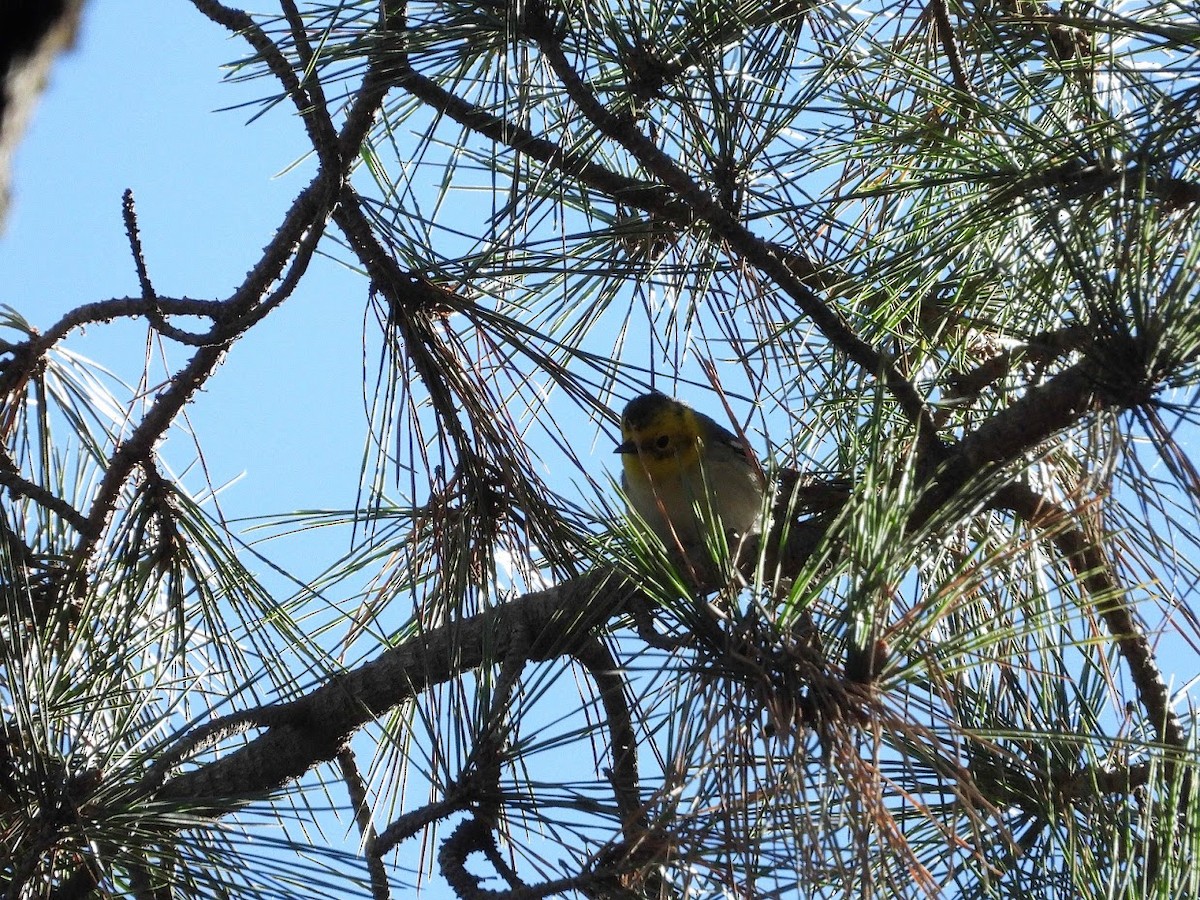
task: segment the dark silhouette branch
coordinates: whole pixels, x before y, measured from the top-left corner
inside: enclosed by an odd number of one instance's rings
[[[931,0],[929,10],[934,22],[938,38],[950,67],[956,88],[968,97],[976,98],[976,92],[966,71],[960,46],[950,16],[949,6],[946,0]]]
[[[329,108],[315,64],[315,55],[308,41],[303,20],[293,0],[280,0],[298,57],[298,70],[304,74],[304,79],[291,94],[297,103],[302,97],[307,106],[298,110],[306,123],[310,141],[323,167],[330,171],[340,169],[344,157],[340,148],[339,137],[330,117]]]
[[[135,268],[143,298],[148,304],[145,316],[155,330],[169,339],[181,344],[193,346],[204,346],[217,343],[216,325],[206,334],[196,334],[177,327],[167,322],[157,301],[157,294],[150,278],[141,239],[132,189],[126,189],[123,196],[122,211]]]
[[[126,231],[134,261],[135,269],[142,292],[143,299],[150,301],[155,299],[156,293],[149,275],[141,240],[132,190],[127,188],[123,195],[123,203],[122,208]]]
[[[1057,434],[1078,424],[1086,415],[1103,408],[1120,408],[1127,399],[1101,390],[1098,371],[1093,361],[1085,360],[1066,369],[1041,384],[1029,387],[1023,395],[990,417],[956,443],[944,445],[938,468],[929,474],[930,486],[922,497],[914,516],[916,522],[924,522],[953,495],[962,489],[973,479],[1019,461]]]
[[[81,534],[87,534],[90,524],[87,518],[69,502],[46,488],[27,479],[21,475],[16,464],[4,448],[0,447],[0,484],[13,496],[26,498],[59,517]]]
[[[690,207],[671,198],[670,192],[660,185],[623,175],[605,167],[580,154],[564,149],[555,142],[538,136],[523,126],[507,121],[452,94],[415,70],[403,56],[388,61],[397,85],[433,108],[476,133],[542,163],[619,202],[637,208],[682,227],[693,224],[695,217]]]
[[[325,220],[339,196],[352,158],[340,152],[341,142],[361,139],[355,132],[332,136],[324,105],[318,114],[291,68],[275,46],[243,11],[231,9],[213,0],[193,0],[198,9],[218,23],[242,35],[260,53],[300,110],[315,146],[319,151],[323,142],[322,167],[311,183],[297,196],[272,241],[236,292],[221,304],[223,328],[212,344],[202,346],[184,368],[177,372],[127,440],[114,450],[89,511],[84,536],[75,554],[77,569],[82,574],[116,505],[122,488],[140,461],[147,459],[171,423],[215,370],[230,344],[287,298],[301,278],[324,232]],[[360,128],[371,119],[360,112],[354,119],[354,128]],[[158,304],[146,308],[156,314]]]
[[[139,787],[146,792],[157,790],[169,776],[171,772],[187,758],[201,753],[220,742],[255,729],[267,728],[276,724],[283,724],[290,721],[289,714],[283,706],[261,706],[223,716],[200,725],[187,732],[155,760],[139,783]]]
[[[215,0],[191,0],[196,9],[212,21],[247,41],[279,82],[301,115],[315,150],[318,138],[313,121],[309,119],[312,103],[292,66],[276,45],[244,10],[227,6]]]
[[[152,301],[145,298],[115,298],[82,304],[73,308],[54,324],[40,334],[33,334],[28,341],[6,345],[3,352],[19,353],[24,350],[30,358],[23,364],[27,370],[50,348],[75,330],[94,324],[104,324],[119,318],[147,318],[156,311],[168,315],[199,317],[220,320],[227,307],[224,301],[156,296]]]

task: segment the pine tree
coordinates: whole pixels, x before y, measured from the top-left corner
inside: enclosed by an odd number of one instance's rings
[[[145,262],[132,197],[124,208],[141,297],[87,300],[58,322],[34,324],[7,310],[0,374],[0,702],[0,875],[9,897],[390,896],[416,881],[441,897],[1185,897],[1200,894],[1192,685],[1200,636],[1194,607],[1200,483],[1192,463],[1200,354],[1200,8],[1178,3],[815,4],[732,0],[281,3],[275,18],[195,0],[198,28],[225,28],[248,48],[235,77],[259,79],[264,106],[291,105],[318,165],[242,283],[225,298],[162,297]],[[274,520],[280,535],[335,523],[352,528],[355,545],[288,597],[261,581],[243,535],[180,483],[159,445],[247,333],[268,331],[319,252],[363,273],[354,306],[379,354],[363,388],[370,399],[360,503],[351,513],[297,513]],[[676,395],[747,436],[774,487],[770,527],[739,556],[720,546],[682,557],[627,521],[608,452],[623,401],[652,388]],[[184,360],[157,393],[123,398],[68,347],[79,328],[138,321]]]

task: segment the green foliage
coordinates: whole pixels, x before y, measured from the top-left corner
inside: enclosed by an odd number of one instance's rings
[[[273,79],[264,104],[294,103],[322,168],[241,290],[211,307],[155,298],[79,313],[43,335],[7,311],[0,428],[3,505],[0,817],[0,873],[14,896],[54,896],[52,888],[207,896],[383,896],[398,870],[442,877],[461,897],[483,888],[531,896],[1185,897],[1197,894],[1197,761],[1188,694],[1196,668],[1195,553],[1200,482],[1191,462],[1200,354],[1200,122],[1197,8],[1180,3],[912,5],[695,2],[282,2],[282,17],[255,21],[206,0],[199,10],[250,41],[235,77]],[[75,326],[127,315],[196,353],[168,382],[191,392],[293,288],[317,244],[364,275],[368,413],[358,509],[294,513],[255,525],[277,535],[350,525],[354,546],[291,597],[275,597],[252,574],[253,553],[154,447],[188,401],[122,387],[60,344]],[[613,407],[651,385],[743,426],[782,484],[772,530],[746,559],[689,568],[623,518],[605,470]],[[191,341],[173,323],[208,315],[212,331]],[[328,849],[349,829],[361,834],[363,857]],[[264,858],[256,817],[281,830]]]

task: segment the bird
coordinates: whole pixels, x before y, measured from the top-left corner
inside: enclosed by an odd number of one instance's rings
[[[746,442],[708,416],[663,393],[652,392],[634,398],[625,406],[621,419],[622,441],[614,451],[622,455],[622,487],[630,508],[668,548],[686,550],[713,537],[712,523],[718,523],[724,537],[743,537],[761,532],[766,481],[756,457]]]

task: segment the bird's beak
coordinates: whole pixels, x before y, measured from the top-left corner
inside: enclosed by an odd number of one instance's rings
[[[614,452],[620,454],[632,454],[637,453],[637,448],[635,442],[632,440],[626,440],[615,448]]]

